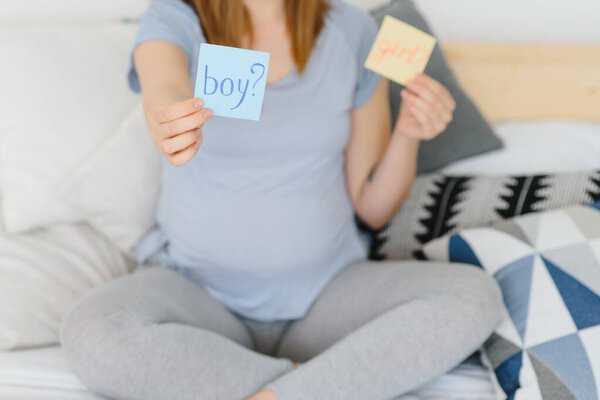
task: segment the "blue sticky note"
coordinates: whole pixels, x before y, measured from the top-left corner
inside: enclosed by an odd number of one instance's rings
[[[195,97],[205,100],[206,108],[213,110],[214,115],[242,119],[258,121],[260,119],[267,77],[269,61],[269,53],[203,43],[200,48],[195,87]]]

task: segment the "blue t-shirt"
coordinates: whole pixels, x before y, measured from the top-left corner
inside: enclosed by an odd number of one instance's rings
[[[175,168],[164,162],[161,194],[157,216],[157,228],[138,245],[138,254],[141,259],[160,250],[163,264],[181,272],[205,288],[233,311],[247,318],[265,321],[301,318],[331,279],[347,265],[366,259],[366,246],[357,229],[344,173],[344,153],[351,130],[351,111],[370,100],[380,77],[362,67],[378,30],[375,23],[367,14],[342,0],[330,0],[331,9],[303,74],[294,70],[286,77],[266,89],[261,120],[257,122],[216,117],[204,126],[204,142],[198,154],[186,166]],[[198,18],[192,9],[181,0],[155,0],[142,19],[135,45],[152,40],[168,41],[180,47],[188,55],[190,75],[195,78],[199,46],[205,40]],[[136,70],[132,68],[129,78],[132,89],[140,91]]]

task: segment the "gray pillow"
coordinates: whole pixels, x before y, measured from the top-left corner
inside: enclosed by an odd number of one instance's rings
[[[472,101],[462,89],[450,68],[438,43],[437,44],[425,72],[446,86],[456,100],[457,106],[453,120],[446,130],[434,140],[422,142],[420,149],[418,163],[418,172],[424,172],[432,171],[442,167],[453,161],[501,148],[502,143]],[[385,15],[390,15],[433,35],[433,33],[423,16],[417,9],[411,0],[395,0],[373,11],[372,15],[380,25]],[[390,101],[392,110],[393,122],[396,120],[399,108],[401,86],[391,81],[390,90]]]

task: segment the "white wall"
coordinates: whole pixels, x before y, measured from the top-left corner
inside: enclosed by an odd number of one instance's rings
[[[138,18],[151,0],[0,0],[0,26],[4,24],[17,24],[40,23],[50,24],[61,23],[81,23],[115,21],[124,18]]]
[[[438,35],[444,40],[478,41],[563,42],[579,42],[600,43],[600,0],[415,0],[420,9],[424,12]],[[94,21],[134,17],[140,14],[149,0],[0,0],[0,24],[12,22]],[[384,0],[350,0],[365,7],[381,4]]]
[[[419,7],[427,16],[436,32],[442,39],[451,40],[474,41],[539,42],[583,42],[600,44],[600,0],[415,0]]]

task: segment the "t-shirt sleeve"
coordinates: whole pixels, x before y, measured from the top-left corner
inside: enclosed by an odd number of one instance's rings
[[[376,23],[369,15],[363,15],[364,19],[362,25],[362,32],[358,41],[356,50],[359,70],[354,102],[354,107],[359,108],[363,106],[370,100],[380,81],[381,77],[376,73],[364,67],[365,62],[369,54],[376,37],[378,30]]]
[[[331,17],[334,23],[342,32],[357,64],[357,79],[353,105],[356,109],[364,106],[371,98],[381,79],[379,75],[365,68],[364,64],[369,54],[376,37],[378,30],[375,20],[368,14],[345,0],[329,0],[332,7]]]
[[[133,60],[133,53],[140,44],[150,41],[165,41],[174,44],[183,50],[186,54],[191,65],[196,49],[198,40],[201,35],[199,21],[193,9],[180,0],[154,0],[140,20],[139,28],[132,47],[130,61],[130,65],[128,75],[128,82],[131,89],[135,92],[140,92],[140,85],[137,72]]]

